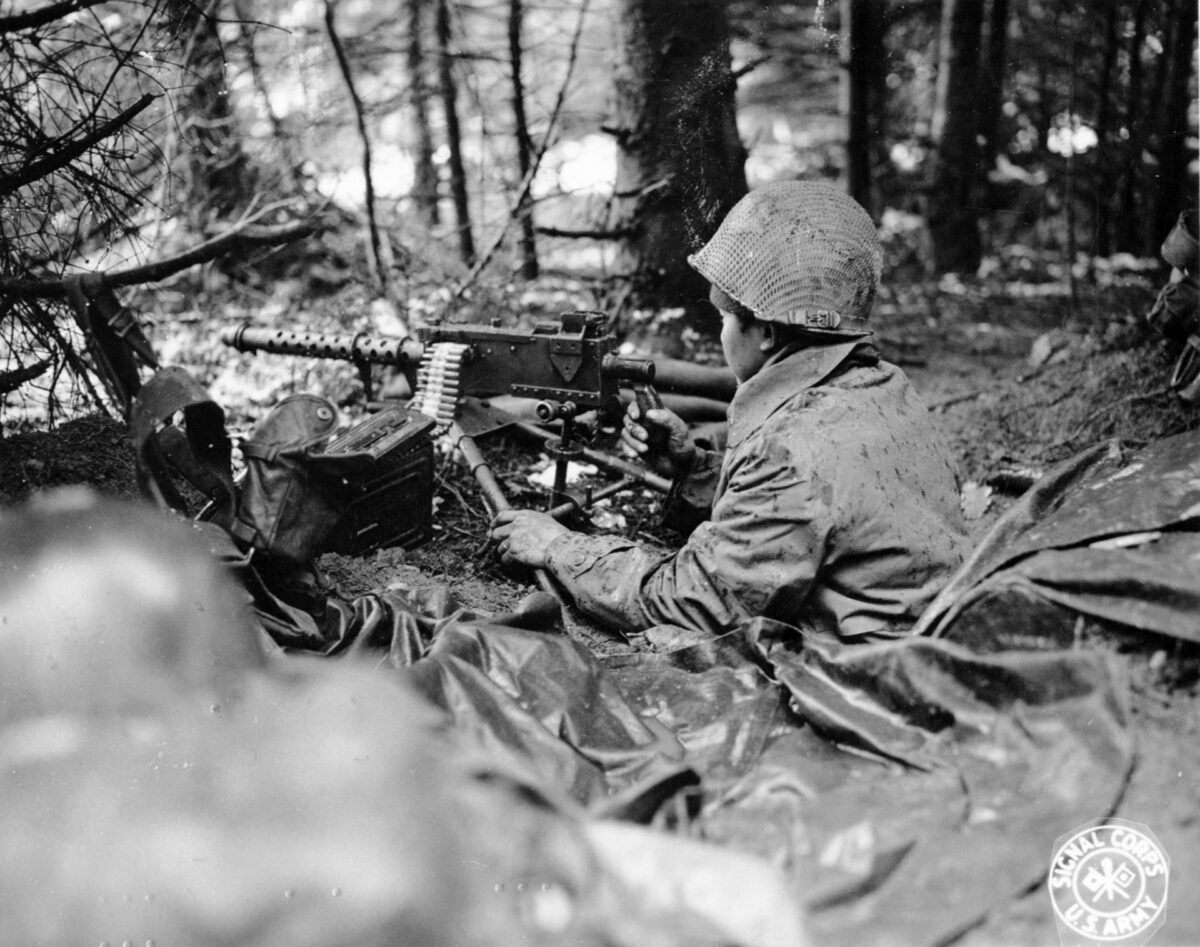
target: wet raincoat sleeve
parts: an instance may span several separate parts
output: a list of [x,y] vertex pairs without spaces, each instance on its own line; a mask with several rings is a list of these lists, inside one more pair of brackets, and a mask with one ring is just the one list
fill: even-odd
[[585,612],[623,631],[636,631],[660,624],[674,624],[718,634],[756,616],[794,612],[805,597],[818,571],[832,520],[810,477],[811,461],[794,455],[807,452],[803,446],[791,447],[777,438],[761,438],[759,444],[738,452],[727,464],[724,488],[712,511],[712,519],[698,526],[676,555],[657,553],[624,539],[563,534],[548,548],[549,568]]
[[663,507],[663,519],[684,535],[690,534],[700,523],[710,519],[718,489],[724,452],[698,447],[689,473],[674,480]]

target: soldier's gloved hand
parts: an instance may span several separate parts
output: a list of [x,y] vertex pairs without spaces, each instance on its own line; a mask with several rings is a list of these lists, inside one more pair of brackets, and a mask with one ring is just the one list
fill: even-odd
[[548,514],[536,511],[511,509],[498,512],[492,521],[489,539],[496,544],[501,561],[507,564],[517,563],[536,568],[544,568],[547,564],[547,549],[553,539],[569,530]]
[[622,441],[628,451],[658,473],[667,477],[682,475],[690,471],[696,454],[696,448],[686,422],[667,408],[652,408],[643,413],[635,402],[630,402],[627,406],[621,433]]

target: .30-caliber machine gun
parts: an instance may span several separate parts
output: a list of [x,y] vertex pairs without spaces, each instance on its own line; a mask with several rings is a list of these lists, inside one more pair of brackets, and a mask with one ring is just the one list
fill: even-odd
[[[653,362],[621,358],[611,353],[614,338],[606,332],[606,315],[597,312],[579,311],[562,314],[559,322],[540,322],[528,331],[501,328],[497,319],[490,324],[436,324],[418,329],[418,338],[358,335],[329,335],[239,326],[223,331],[221,340],[240,351],[257,351],[350,361],[366,374],[372,365],[391,365],[415,382],[414,388],[425,412],[448,424],[458,397],[490,397],[503,393],[577,407],[579,413],[592,410],[611,412],[619,409],[619,385],[647,384],[654,378]],[[364,378],[367,396],[371,397],[370,376]]]
[[435,419],[440,432],[448,432],[470,465],[493,511],[508,507],[501,488],[473,441],[473,434],[517,422],[509,418],[481,425],[467,417],[479,410],[477,399],[506,395],[537,400],[536,415],[543,422],[561,421],[561,433],[547,445],[557,465],[549,507],[558,516],[579,508],[579,502],[566,491],[567,466],[571,460],[585,459],[623,475],[624,481],[603,490],[606,496],[637,481],[665,491],[666,481],[638,466],[591,449],[581,443],[576,426],[578,415],[592,411],[614,420],[622,409],[620,386],[648,387],[656,376],[653,361],[620,358],[611,352],[615,339],[607,330],[607,317],[601,312],[577,311],[562,314],[558,322],[539,322],[529,331],[502,328],[496,320],[489,324],[436,324],[419,329],[417,339],[360,335],[327,335],[256,328],[244,325],[224,331],[222,341],[239,350],[346,360],[358,366],[370,399],[372,365],[390,365],[406,375],[415,394],[408,407]]

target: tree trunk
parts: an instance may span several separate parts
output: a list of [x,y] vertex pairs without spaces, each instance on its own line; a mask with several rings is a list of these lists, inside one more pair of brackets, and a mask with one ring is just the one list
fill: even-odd
[[608,130],[617,138],[618,158],[613,231],[623,234],[618,267],[631,282],[630,302],[636,306],[694,306],[707,295],[707,283],[687,265],[686,256],[707,241],[732,205],[746,193],[744,169],[745,152],[737,133],[727,14],[722,0],[619,0],[616,11],[619,27],[615,50],[615,116]]
[[1123,164],[1118,239],[1118,249],[1124,252],[1138,253],[1141,249],[1135,212],[1144,138],[1144,118],[1141,97],[1142,60],[1141,49],[1145,39],[1145,23],[1146,9],[1145,0],[1134,0],[1134,23],[1129,48],[1129,81],[1124,117],[1129,136],[1126,145]]
[[1180,213],[1195,197],[1190,198],[1187,184],[1189,84],[1192,72],[1193,46],[1197,23],[1197,5],[1195,0],[1175,0],[1171,14],[1172,21],[1171,44],[1163,54],[1169,58],[1170,72],[1162,108],[1159,114],[1158,149],[1158,181],[1154,193],[1155,198],[1154,213],[1148,216],[1151,222],[1146,238],[1147,253],[1155,253]]
[[238,20],[240,42],[258,98],[271,126],[274,143],[283,159],[280,174],[281,181],[288,190],[299,193],[300,170],[302,163],[297,156],[290,133],[271,102],[268,85],[255,45],[256,31],[251,0],[235,0],[234,7]]
[[871,34],[877,18],[870,15],[875,0],[841,0],[840,10],[841,26],[841,110],[847,122],[846,161],[847,192],[873,214],[871,122],[873,54],[877,54],[880,38]]
[[1009,16],[1009,0],[991,0],[988,24],[986,58],[981,78],[982,106],[979,112],[979,133],[982,143],[981,165],[985,174],[993,168],[999,150],[1000,118],[1003,104],[1004,84],[1007,73],[1007,40]]
[[449,158],[451,193],[455,210],[460,252],[463,262],[469,266],[475,261],[475,248],[472,234],[468,195],[461,143],[461,134],[457,106],[457,86],[453,72],[452,35],[450,17],[449,0],[438,0],[436,21],[439,55],[439,77],[440,93],[444,110]]
[[[892,20],[886,3],[868,2],[865,10],[867,26],[864,37],[864,56],[868,70],[867,91],[867,110],[869,118],[873,175],[875,170],[890,165],[887,134],[888,127],[887,112],[889,92],[887,84],[890,58],[886,43],[886,39]],[[872,185],[874,202],[879,205],[878,184],[873,180]],[[872,209],[873,216],[878,207]]]
[[[1066,268],[1070,294],[1069,316],[1073,319],[1077,309],[1078,291],[1075,267],[1077,252],[1077,233],[1076,193],[1077,161],[1074,138],[1072,134],[1066,155],[1065,213],[1066,217],[1067,239]],[[1077,111],[1079,45],[1079,30],[1072,30],[1068,41],[1070,45],[1070,87],[1067,112],[1071,131]]]
[[520,263],[517,276],[528,281],[538,277],[538,264],[535,235],[530,203],[528,196],[531,190],[523,185],[531,170],[533,148],[529,132],[525,108],[525,92],[522,77],[522,31],[523,13],[522,0],[510,0],[508,26],[509,55],[512,74],[512,97],[514,120],[514,131],[521,191],[515,212],[520,224]]
[[176,114],[181,120],[181,139],[185,153],[189,213],[201,227],[209,211],[223,218],[245,203],[251,187],[246,179],[248,163],[241,146],[225,83],[225,61],[217,26],[220,0],[170,0],[168,11],[174,31],[184,47],[183,67],[185,83],[189,83]]
[[1111,84],[1119,45],[1119,0],[1105,0],[1105,37],[1100,76],[1098,112],[1096,129],[1098,144],[1096,155],[1098,166],[1098,189],[1094,222],[1096,254],[1101,257],[1108,257],[1112,251],[1111,226],[1111,197],[1114,185],[1113,168],[1113,109]]
[[324,19],[327,34],[351,102],[362,150],[362,165],[365,192],[364,198],[368,240],[368,260],[371,273],[376,289],[381,293],[386,292],[388,284],[388,268],[383,260],[382,239],[377,220],[371,142],[364,105],[355,85],[348,57],[336,28],[334,0],[325,0]]
[[978,222],[980,203],[978,199],[980,171],[975,104],[979,97],[978,67],[983,6],[975,0],[943,0],[936,103],[932,126],[935,147],[928,207],[928,222],[933,245],[933,265],[936,273],[975,273],[981,260],[981,243]]
[[428,0],[408,0],[409,32],[406,54],[406,68],[411,106],[411,129],[414,146],[414,179],[411,196],[418,215],[428,228],[436,227],[440,220],[438,201],[438,176],[433,160],[434,149],[429,114],[430,91],[425,71],[424,38],[424,13]]

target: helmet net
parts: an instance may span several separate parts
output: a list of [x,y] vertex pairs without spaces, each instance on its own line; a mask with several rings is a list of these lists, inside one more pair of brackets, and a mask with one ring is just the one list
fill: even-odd
[[849,196],[828,184],[797,182],[780,182],[756,188],[734,206],[710,241],[699,252],[689,257],[689,262],[703,276],[763,320],[800,326],[814,333],[841,336],[869,335],[867,320],[881,272],[881,247],[873,222],[863,208]]

